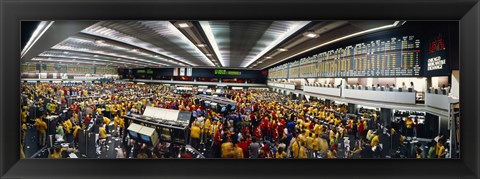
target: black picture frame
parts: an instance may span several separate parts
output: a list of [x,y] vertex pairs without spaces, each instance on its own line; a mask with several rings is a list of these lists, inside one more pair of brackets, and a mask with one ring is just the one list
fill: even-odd
[[[479,152],[479,92],[480,30],[480,4],[478,0],[370,0],[366,1],[334,0],[317,1],[311,0],[292,0],[288,1],[270,0],[174,0],[157,1],[143,0],[139,1],[129,0],[110,1],[106,0],[4,0],[0,2],[1,47],[0,52],[0,108],[1,112],[0,129],[0,174],[2,178],[157,178],[257,178],[261,177],[272,178],[476,178],[480,177]],[[460,86],[461,112],[461,159],[453,160],[365,159],[352,160],[346,159],[298,160],[238,160],[216,159],[193,160],[173,159],[156,160],[114,159],[66,159],[62,160],[34,159],[19,160],[19,133],[20,53],[20,20],[180,20],[192,20],[366,20],[460,20]]]

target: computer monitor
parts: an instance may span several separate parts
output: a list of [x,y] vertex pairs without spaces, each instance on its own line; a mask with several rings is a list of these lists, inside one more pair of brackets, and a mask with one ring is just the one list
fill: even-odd
[[130,137],[136,139],[138,138],[138,133],[133,131],[129,131]]
[[151,143],[150,136],[144,135],[140,135],[141,139],[142,140],[146,143]]

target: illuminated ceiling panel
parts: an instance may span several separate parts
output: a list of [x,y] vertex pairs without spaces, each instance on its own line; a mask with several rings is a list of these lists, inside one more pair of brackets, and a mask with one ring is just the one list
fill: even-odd
[[46,51],[39,55],[39,57],[43,57],[47,58],[49,57],[54,58],[59,58],[83,60],[89,60],[93,62],[102,62],[126,65],[138,65],[142,66],[144,65],[153,66],[157,65],[157,64],[149,62],[131,61],[133,60],[112,57],[100,55],[95,55],[86,53],[70,52],[67,54],[61,51]]
[[166,60],[162,59],[162,61],[144,53],[120,46],[110,45],[107,43],[96,43],[94,39],[88,40],[81,38],[74,37],[70,37],[64,41],[52,47],[51,49],[56,50],[63,50],[88,53],[97,54],[119,58],[129,59],[133,62],[137,61],[142,62],[154,64],[157,66],[162,65],[171,66],[166,64]]
[[117,41],[134,46],[136,46],[159,55],[181,62],[186,65],[193,66],[214,66],[214,64],[191,42],[171,23],[167,21],[102,21],[82,31],[82,33],[100,37]]
[[210,22],[201,21],[200,24],[214,50],[220,58],[220,60],[223,66],[232,67],[245,67],[252,63],[274,47],[309,23],[309,21],[208,21]]
[[254,48],[250,51],[250,53],[241,63],[240,67],[246,67],[257,60],[266,53],[271,50],[280,43],[287,38],[311,22],[307,21],[274,21],[270,27],[264,34],[261,39],[257,41],[257,43]]
[[219,59],[220,63],[225,67],[230,66],[230,37],[229,39],[230,34],[228,22],[212,21],[213,22],[204,21],[200,21],[200,24],[216,54]]
[[[54,61],[63,62],[74,59],[80,63],[91,61],[98,65],[118,65],[128,67],[156,67],[191,66],[195,67],[216,66],[243,68],[247,67],[261,69],[317,48],[358,35],[374,32],[357,25],[361,22],[355,22],[356,26],[352,25],[349,21],[332,21],[328,23],[316,21],[182,21],[189,26],[180,27],[179,21],[93,21],[85,25],[50,43],[40,50],[30,50],[31,53],[44,52],[39,54],[29,54],[22,61],[26,63],[30,60],[38,61],[42,59],[46,62]],[[29,44],[35,44],[27,48],[34,49],[41,46],[42,34],[55,34],[55,25],[60,23],[49,23],[43,22]],[[310,38],[303,36],[307,32],[314,32],[319,35],[315,38]],[[328,34],[335,34],[340,29],[347,29],[342,36]],[[338,23],[342,24],[331,28],[328,24]],[[23,49],[22,56],[29,49]],[[215,65],[217,58],[221,65]],[[370,24],[370,28],[380,26]],[[383,28],[376,29],[372,30],[382,30]]]

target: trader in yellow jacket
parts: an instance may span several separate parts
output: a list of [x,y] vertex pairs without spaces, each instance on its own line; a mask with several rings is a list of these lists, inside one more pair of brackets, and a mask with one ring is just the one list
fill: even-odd
[[244,158],[244,156],[242,148],[240,148],[238,143],[236,144],[235,145],[233,152],[234,153],[233,158]]
[[234,149],[233,144],[229,141],[224,143],[221,145],[221,152],[222,158],[233,158],[234,156]]
[[103,123],[107,126],[105,128],[107,135],[109,132],[109,131],[108,127],[111,122],[111,120],[109,118],[105,117],[103,117]]
[[198,123],[192,123],[192,125],[190,129],[190,145],[196,149],[198,149],[200,142],[200,132],[201,134],[200,124]]
[[71,134],[73,125],[72,124],[70,120],[65,120],[63,124],[64,126],[65,131],[67,134]]
[[371,141],[370,145],[372,148],[378,146],[379,140],[379,138],[378,133],[375,133],[374,136]]
[[39,143],[41,146],[45,146],[46,138],[46,134],[47,126],[46,122],[43,121],[39,118],[37,118],[35,122],[35,125],[39,134]]

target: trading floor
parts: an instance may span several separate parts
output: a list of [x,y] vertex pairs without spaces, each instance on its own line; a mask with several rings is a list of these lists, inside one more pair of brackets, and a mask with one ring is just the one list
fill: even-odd
[[[64,86],[58,83],[24,83],[22,98],[23,109],[22,114],[26,113],[25,142],[22,149],[26,157],[35,158],[192,158],[413,158],[446,158],[446,136],[436,135],[427,140],[416,140],[418,120],[408,117],[400,129],[396,130],[390,126],[384,126],[380,112],[374,110],[360,109],[364,116],[349,113],[349,105],[314,98],[307,100],[281,94],[266,89],[244,90],[225,90],[218,94],[207,92],[212,90],[201,89],[185,90],[158,84],[116,84],[112,83],[94,84],[79,84]],[[162,109],[188,112],[190,118],[184,131],[184,138],[164,133],[166,122],[157,117],[158,122],[146,127],[153,127],[156,135],[149,135],[146,140],[140,131],[130,128],[134,123],[142,125],[150,124],[148,119],[141,117],[153,109]],[[38,144],[43,142],[39,137],[45,132],[48,139],[45,144]],[[42,125],[48,120],[47,128]]]

